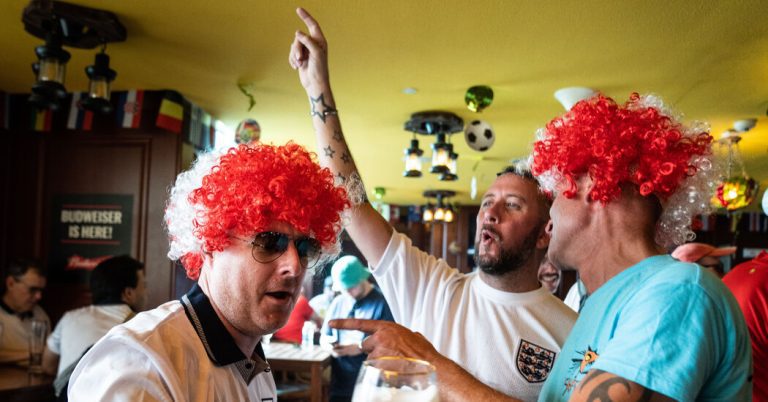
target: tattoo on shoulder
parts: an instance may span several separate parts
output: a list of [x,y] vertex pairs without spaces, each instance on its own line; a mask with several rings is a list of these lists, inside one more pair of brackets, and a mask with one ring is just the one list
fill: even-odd
[[[654,391],[641,386],[626,379],[601,370],[594,369],[582,380],[578,390],[582,391],[588,384],[595,383],[586,399],[587,401],[604,402],[610,402],[615,400],[610,396],[612,388],[614,395],[624,392],[627,397],[633,397],[638,399],[632,399],[639,402],[648,402],[655,395]],[[620,391],[616,390],[615,385],[624,388]]]
[[316,98],[310,96],[311,110],[311,116],[316,116],[320,118],[325,123],[328,112],[334,112],[336,109],[330,105],[325,102],[324,96],[325,95],[321,94]]
[[331,148],[330,145],[329,145],[324,148],[325,155],[327,156],[331,159],[333,159],[333,157],[336,152],[336,151]]
[[339,130],[335,130],[332,138],[338,142],[344,141],[343,140],[343,135],[341,131]]
[[345,163],[343,164],[347,164],[351,162],[351,156],[345,151],[343,152],[342,153],[340,159]]

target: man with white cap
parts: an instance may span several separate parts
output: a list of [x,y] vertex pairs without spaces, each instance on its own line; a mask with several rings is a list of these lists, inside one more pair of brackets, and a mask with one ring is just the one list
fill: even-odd
[[331,275],[333,279],[333,290],[341,292],[332,302],[327,311],[322,331],[322,341],[326,347],[330,347],[335,358],[332,363],[332,376],[330,390],[330,402],[351,400],[357,375],[366,356],[360,347],[360,343],[365,336],[364,332],[349,330],[340,330],[329,328],[328,323],[331,319],[344,318],[357,318],[395,321],[382,293],[367,280],[371,274],[360,261],[357,257],[349,255],[342,257],[335,262],[332,268]]

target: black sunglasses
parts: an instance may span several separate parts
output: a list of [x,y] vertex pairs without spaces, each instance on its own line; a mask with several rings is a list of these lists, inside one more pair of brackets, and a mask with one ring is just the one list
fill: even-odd
[[316,239],[309,237],[300,237],[294,238],[279,232],[263,232],[256,234],[252,242],[252,255],[255,260],[260,263],[270,263],[278,259],[287,249],[291,241],[293,241],[299,257],[302,267],[308,269],[313,267],[319,261],[321,254],[321,249],[320,244]]

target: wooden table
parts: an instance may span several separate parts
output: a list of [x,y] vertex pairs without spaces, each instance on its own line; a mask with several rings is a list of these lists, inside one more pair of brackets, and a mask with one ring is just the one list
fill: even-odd
[[46,375],[33,375],[28,373],[27,368],[14,365],[0,365],[0,401],[11,402],[21,401],[28,402],[49,402],[55,399],[53,384],[54,377]]
[[272,342],[263,346],[265,354],[272,370],[279,370],[301,372],[310,372],[311,376],[310,389],[312,402],[322,402],[323,398],[323,391],[322,387],[323,383],[322,376],[323,370],[331,364],[331,354],[317,346],[310,348],[303,348],[296,344],[277,342]]

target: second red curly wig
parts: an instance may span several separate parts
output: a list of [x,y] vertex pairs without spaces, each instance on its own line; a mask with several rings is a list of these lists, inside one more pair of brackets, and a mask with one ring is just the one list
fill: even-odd
[[654,195],[664,200],[674,193],[685,178],[696,173],[696,169],[690,162],[692,156],[709,154],[712,137],[705,131],[690,133],[677,122],[656,108],[642,104],[642,98],[635,92],[624,106],[618,105],[613,99],[600,95],[578,103],[567,113],[551,121],[546,127],[540,139],[534,143],[532,170],[536,176],[548,172],[554,173],[560,183],[565,185],[564,196],[571,198],[575,196],[576,180],[586,173],[592,178],[593,186],[589,194],[591,199],[605,204],[620,196],[622,183],[631,183],[636,185],[643,196]]

